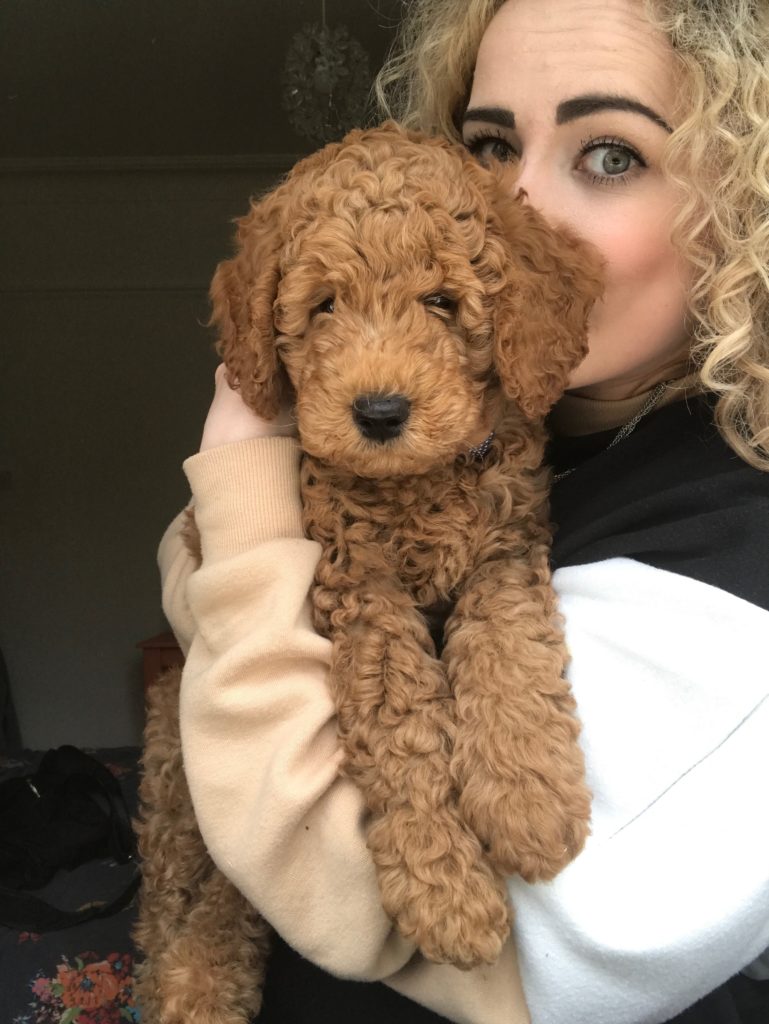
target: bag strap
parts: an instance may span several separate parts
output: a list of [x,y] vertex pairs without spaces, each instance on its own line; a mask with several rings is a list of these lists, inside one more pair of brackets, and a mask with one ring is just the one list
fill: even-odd
[[56,907],[37,897],[8,888],[0,885],[0,924],[13,930],[43,933],[73,927],[90,920],[109,917],[122,910],[130,904],[141,883],[141,870],[137,868],[127,886],[110,902],[92,902],[75,911],[69,911]]

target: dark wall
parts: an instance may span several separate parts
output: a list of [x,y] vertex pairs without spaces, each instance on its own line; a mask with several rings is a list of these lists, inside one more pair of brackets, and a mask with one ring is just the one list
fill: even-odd
[[[154,0],[4,0],[0,7],[0,239],[0,639],[26,746],[111,745],[139,742],[143,717],[138,642],[166,628],[160,607],[155,552],[164,527],[188,497],[181,461],[196,450],[210,398],[215,359],[205,322],[208,315],[207,286],[217,261],[230,252],[231,218],[245,211],[249,196],[267,189],[311,143],[291,130],[281,105],[280,68],[291,37],[305,21],[320,19],[320,0]],[[375,70],[391,38],[396,1],[326,0],[328,24],[345,24],[367,49]]]
[[[281,103],[281,74],[291,38],[304,24],[321,22],[324,0],[3,0],[0,6],[0,155],[42,157],[284,153],[304,152],[309,144],[291,129]],[[325,0],[326,25],[347,27],[368,53],[375,71],[390,43],[401,6],[399,0]]]

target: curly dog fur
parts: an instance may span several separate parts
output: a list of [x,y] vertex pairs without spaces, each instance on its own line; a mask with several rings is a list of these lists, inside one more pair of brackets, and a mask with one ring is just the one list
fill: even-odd
[[[544,416],[565,388],[569,373],[586,352],[587,317],[602,288],[599,260],[567,231],[552,231],[515,191],[507,173],[480,166],[461,148],[388,125],[353,134],[301,162],[281,185],[238,222],[238,253],[218,267],[211,290],[220,354],[248,406],[271,418],[284,402],[294,406],[303,450],[302,487],[306,532],[323,546],[313,594],[316,628],[334,641],[330,676],[347,776],[362,790],[370,813],[367,840],[377,870],[383,905],[399,930],[430,959],[466,968],[496,959],[511,925],[502,876],[516,873],[531,881],[551,878],[579,852],[588,833],[590,807],[573,700],[564,676],[567,657],[550,577]],[[147,955],[139,990],[153,1024],[244,1022],[256,1012],[267,939],[266,926],[219,874],[203,848],[183,777],[177,727],[177,683],[170,680],[156,691],[147,729],[141,842],[145,879],[138,943]],[[450,607],[443,645],[428,630],[430,609]],[[483,460],[467,451],[493,429],[495,438]]]
[[148,705],[140,791],[141,819],[136,823],[143,874],[139,918],[134,934],[137,947],[145,951],[145,961],[137,966],[136,993],[145,1023],[197,1022],[207,1024],[242,1024],[259,1010],[264,969],[269,947],[269,927],[214,865],[199,834],[184,774],[178,719],[180,670],[171,670],[154,683]]

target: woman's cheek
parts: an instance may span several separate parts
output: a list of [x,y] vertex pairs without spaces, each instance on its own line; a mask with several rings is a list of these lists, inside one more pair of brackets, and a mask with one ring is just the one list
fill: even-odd
[[657,360],[664,362],[686,345],[685,315],[686,311],[687,276],[669,239],[669,224],[649,223],[648,218],[638,220],[592,234],[590,238],[606,258],[606,284],[603,300],[596,304],[590,319],[590,346],[588,356],[572,376],[570,387],[583,387],[648,368]]

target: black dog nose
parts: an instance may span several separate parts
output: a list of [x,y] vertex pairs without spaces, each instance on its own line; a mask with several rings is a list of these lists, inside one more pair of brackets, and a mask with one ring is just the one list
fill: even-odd
[[382,443],[398,436],[409,416],[411,403],[404,395],[391,395],[369,394],[358,396],[352,403],[353,418],[364,437]]

